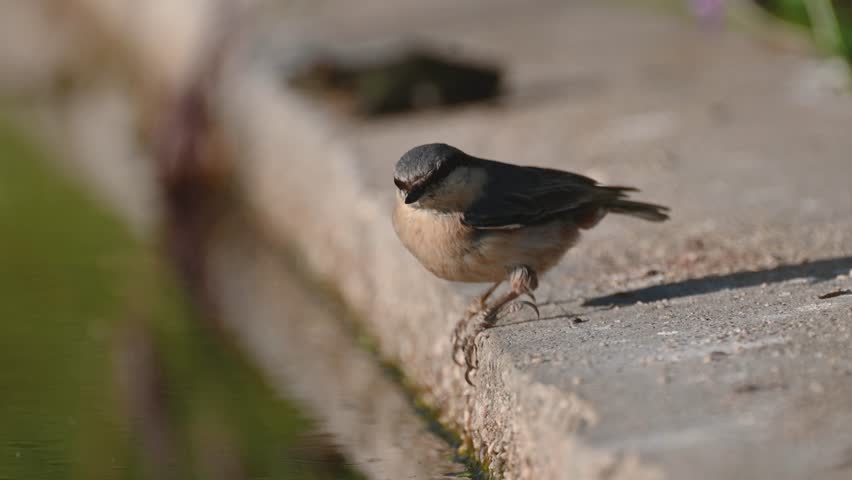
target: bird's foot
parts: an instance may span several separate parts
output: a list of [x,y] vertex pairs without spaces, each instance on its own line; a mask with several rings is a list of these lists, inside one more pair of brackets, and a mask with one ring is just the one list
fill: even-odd
[[498,281],[491,286],[470,304],[466,312],[466,319],[472,317],[481,312],[487,308],[487,300],[500,285],[503,281]]
[[460,366],[465,366],[464,354],[460,360],[458,354],[464,351],[464,341],[467,337],[466,333],[474,317],[488,309],[487,300],[503,281],[499,281],[490,286],[485,292],[473,300],[473,301],[468,307],[463,318],[459,321],[454,329],[451,339],[453,347],[453,352],[452,356],[455,363]]
[[474,314],[469,314],[457,322],[451,338],[452,346],[453,346],[452,355],[453,361],[459,366],[464,366],[464,354],[459,360],[459,353],[464,353],[464,347],[467,336],[466,334],[470,321]]
[[[525,266],[521,266],[511,269],[509,279],[511,289],[488,308],[480,308],[478,312],[470,313],[475,308],[470,308],[466,317],[459,321],[452,335],[453,351],[453,359],[455,363],[466,368],[465,379],[472,387],[471,373],[477,369],[479,363],[476,340],[479,334],[496,324],[498,314],[502,312],[507,305],[509,313],[517,311],[526,306],[532,308],[540,319],[540,314],[533,291],[538,285],[537,276],[533,270]],[[513,304],[509,303],[523,295],[528,296],[532,301],[523,300]],[[493,292],[497,284],[479,299],[480,303],[484,303],[484,299]],[[464,363],[458,357],[461,352]],[[469,324],[473,323],[472,330]]]
[[468,368],[468,373],[476,364],[475,344],[476,336],[481,332],[495,324],[497,312],[492,312],[485,309],[473,315],[467,316],[459,321],[454,329],[452,336],[452,343],[453,347],[452,356],[453,360],[457,365]]
[[531,300],[519,300],[515,302],[508,305],[506,309],[507,314],[515,313],[521,310],[525,307],[528,307],[535,312],[537,320],[541,318],[539,309],[537,305],[535,296],[530,292],[526,292],[524,295],[528,296]]
[[[465,372],[464,377],[468,384],[474,385],[471,379],[471,374],[478,369],[479,363],[477,340],[480,333],[494,326],[496,322],[498,310],[485,310],[475,317],[475,321],[471,330],[462,338],[458,342],[458,351],[454,352],[454,360],[461,366],[465,366]],[[458,352],[461,352],[464,363],[458,361]]]
[[487,308],[487,303],[478,298],[471,303],[468,307],[466,311],[464,320],[469,320],[477,314],[481,312]]

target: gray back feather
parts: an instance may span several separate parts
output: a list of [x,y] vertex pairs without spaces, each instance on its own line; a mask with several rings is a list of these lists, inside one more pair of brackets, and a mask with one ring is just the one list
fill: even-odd
[[[601,186],[594,180],[581,175],[554,169],[518,166],[489,160],[473,159],[467,161],[471,167],[481,166],[489,171],[489,180],[479,198],[464,212],[462,221],[471,227],[484,229],[513,228],[547,222],[559,218],[570,220],[578,219],[597,208],[619,205],[629,192],[637,190],[629,187]],[[620,213],[627,213],[646,218],[654,216],[636,205],[645,205],[658,209],[665,208],[630,201],[630,209],[621,209]]]

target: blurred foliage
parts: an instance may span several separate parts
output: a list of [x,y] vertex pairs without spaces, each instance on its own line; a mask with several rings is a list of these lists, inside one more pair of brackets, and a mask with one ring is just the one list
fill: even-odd
[[310,93],[319,94],[330,100],[342,101],[352,113],[368,117],[477,102],[483,102],[496,98],[499,93],[502,71],[499,67],[454,58],[421,48],[402,51],[390,57],[377,52],[370,63],[355,64],[322,57],[312,60],[288,80],[289,85]]
[[271,390],[231,344],[192,315],[168,270],[158,260],[156,249],[133,237],[123,225],[94,199],[46,167],[44,153],[4,119],[0,118],[0,320],[0,479],[99,479],[142,478],[145,471],[139,438],[126,409],[118,379],[114,351],[122,349],[121,334],[133,318],[150,332],[163,380],[165,416],[174,435],[175,478],[210,478],[209,459],[222,459],[222,450],[205,451],[207,447],[226,448],[238,459],[244,478],[311,479],[339,479],[358,478],[327,445],[305,443],[313,424]]
[[758,4],[780,19],[807,28],[813,32],[814,36],[820,47],[835,54],[843,56],[848,61],[852,61],[852,2],[837,0],[754,0]]
[[[829,53],[843,57],[848,63],[852,64],[852,1],[846,0],[750,0],[777,19],[802,28],[812,35],[819,48]],[[630,3],[690,14],[702,22],[711,23],[717,17],[730,19],[738,16],[729,13],[739,7],[733,2],[729,3],[725,0],[626,0]]]

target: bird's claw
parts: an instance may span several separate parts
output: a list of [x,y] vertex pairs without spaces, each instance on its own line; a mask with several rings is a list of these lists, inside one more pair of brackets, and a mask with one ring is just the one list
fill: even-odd
[[464,348],[465,368],[465,372],[464,376],[467,383],[472,386],[475,386],[471,379],[471,374],[478,369],[479,360],[478,357],[478,349],[476,343],[478,335],[485,329],[484,324],[479,324],[475,330],[466,338]]
[[541,317],[539,309],[535,303],[529,301],[523,300],[522,300],[518,303],[522,306],[527,306],[529,307],[535,312],[537,319],[540,319]]
[[475,386],[472,381],[470,377],[470,375],[473,370],[474,369],[467,368],[465,372],[464,377],[467,383],[471,386]]
[[539,309],[535,303],[529,301],[523,300],[518,300],[510,305],[506,310],[506,313],[515,313],[521,310],[525,307],[529,307],[535,312],[537,319],[540,319],[541,317]]
[[525,301],[523,300],[519,302],[523,305],[529,306],[536,314],[537,319],[541,318],[540,312],[537,306],[537,301],[535,295],[530,291],[523,293],[532,301]]
[[[452,356],[454,363],[465,368],[465,380],[472,386],[474,385],[471,378],[471,374],[478,368],[478,350],[476,342],[479,334],[485,330],[493,326],[495,318],[496,312],[490,311],[481,311],[475,317],[462,320],[456,327],[453,332],[452,339],[453,349]],[[475,321],[472,331],[468,332],[470,321]]]
[[464,361],[459,359],[458,353],[464,353],[464,343],[463,339],[462,334],[466,326],[466,322],[463,319],[456,327],[453,332],[451,340],[452,344],[452,356],[453,362],[460,366],[464,366]]

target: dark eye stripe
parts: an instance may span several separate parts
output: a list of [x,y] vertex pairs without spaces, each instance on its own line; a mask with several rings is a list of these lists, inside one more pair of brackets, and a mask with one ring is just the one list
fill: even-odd
[[440,181],[448,176],[453,169],[455,163],[447,161],[441,164],[435,172],[434,174],[430,175],[427,184],[434,184]]
[[394,184],[401,190],[407,190],[407,186],[408,187],[406,183],[396,178],[394,178]]

